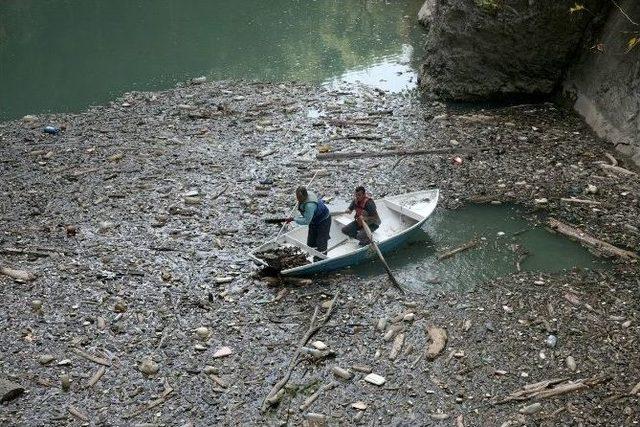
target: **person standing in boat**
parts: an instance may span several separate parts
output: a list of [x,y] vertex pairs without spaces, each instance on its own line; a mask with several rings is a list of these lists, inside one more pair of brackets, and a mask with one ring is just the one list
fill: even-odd
[[355,220],[342,228],[342,232],[349,237],[359,239],[359,245],[364,246],[371,243],[361,223],[366,222],[372,232],[379,228],[381,221],[374,201],[366,192],[364,186],[358,186],[355,190],[355,195],[354,199],[349,206],[346,212],[350,214],[355,211]]
[[[294,218],[289,218],[287,222],[294,221],[300,225],[308,225],[307,245],[326,255],[331,225],[331,218],[329,210],[322,200],[315,193],[308,191],[306,187],[301,186],[296,189],[296,198],[298,202],[298,210],[301,215]],[[322,259],[314,255],[314,263]]]

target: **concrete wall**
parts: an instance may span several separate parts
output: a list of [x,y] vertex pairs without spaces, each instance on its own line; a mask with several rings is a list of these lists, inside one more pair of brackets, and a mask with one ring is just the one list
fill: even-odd
[[[635,34],[640,38],[640,25],[634,25],[616,8],[612,8],[603,28],[594,39],[584,46],[577,60],[570,68],[563,85],[564,94],[572,100],[574,109],[580,113],[588,124],[603,138],[613,143],[618,150],[631,157],[640,166],[640,44],[628,51],[628,39]],[[631,19],[640,23],[640,3],[636,0],[623,0],[618,3]],[[601,43],[600,49],[591,47]]]

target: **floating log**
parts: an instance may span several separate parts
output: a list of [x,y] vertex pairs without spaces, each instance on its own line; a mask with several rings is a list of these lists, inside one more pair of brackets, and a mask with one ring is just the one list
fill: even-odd
[[443,148],[439,149],[404,150],[394,150],[375,152],[344,152],[322,153],[318,153],[315,158],[319,160],[340,159],[361,158],[384,157],[402,156],[411,155],[443,154],[462,153],[470,153],[489,150],[488,148],[476,149]]
[[610,165],[605,163],[600,163],[599,165],[601,169],[605,169],[604,170],[631,176],[636,176],[637,174],[636,172],[623,168],[619,166]]
[[611,163],[612,166],[618,166],[618,162],[616,158],[609,153],[604,153],[604,155],[608,158]]
[[573,238],[585,244],[607,254],[617,256],[627,260],[636,260],[640,258],[636,253],[622,249],[587,234],[579,229],[553,218],[550,218],[548,222],[549,226],[554,230],[569,237]]
[[95,363],[105,366],[111,366],[111,363],[107,360],[87,353],[77,348],[72,348],[72,351],[77,355]]
[[68,408],[69,413],[73,415],[75,417],[84,422],[89,422],[89,419],[87,415],[82,411],[76,407],[72,405],[69,405]]
[[514,392],[495,403],[501,404],[513,401],[536,400],[553,397],[576,391],[593,388],[596,385],[609,380],[607,377],[595,377],[588,379],[582,379],[575,381],[568,381],[567,378],[557,378],[523,386],[521,389]]
[[20,281],[28,282],[33,280],[37,277],[32,273],[27,271],[22,270],[18,270],[6,267],[0,268],[0,273]]
[[593,205],[598,205],[602,203],[600,202],[586,199],[570,198],[562,198],[559,200],[566,202],[573,203],[577,203]]
[[87,387],[92,387],[99,381],[106,371],[106,368],[102,365],[98,370],[91,378],[87,383]]
[[376,135],[343,135],[345,136],[340,136],[332,137],[331,140],[335,140],[354,139],[375,140],[383,140],[382,136]]
[[478,245],[479,241],[475,239],[473,239],[454,249],[438,256],[439,261],[450,257],[458,253],[474,247]]
[[15,248],[7,247],[5,248],[0,248],[0,253],[8,255],[29,255],[37,257],[46,257],[51,255],[50,253],[34,250]]
[[310,396],[300,405],[299,410],[302,412],[307,411],[310,406],[314,403],[321,394],[339,385],[337,382],[333,381],[329,383],[324,385],[316,392]]

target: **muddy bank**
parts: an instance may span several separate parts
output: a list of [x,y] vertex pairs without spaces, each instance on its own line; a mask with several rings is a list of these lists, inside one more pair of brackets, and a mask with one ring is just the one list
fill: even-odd
[[[518,106],[495,111],[454,111],[439,103],[422,105],[412,97],[350,88],[335,90],[292,84],[204,83],[159,93],[131,93],[110,105],[75,115],[33,117],[0,125],[0,248],[0,266],[32,272],[19,281],[0,275],[2,375],[23,386],[28,393],[3,404],[0,420],[5,424],[54,425],[85,420],[95,424],[299,424],[309,412],[322,414],[328,423],[453,425],[460,417],[465,426],[499,423],[616,425],[638,421],[637,396],[628,394],[640,380],[635,347],[638,337],[638,264],[621,262],[609,273],[579,271],[551,276],[515,275],[479,285],[471,294],[450,294],[431,286],[425,295],[399,296],[384,279],[366,282],[345,273],[319,279],[304,287],[271,288],[253,276],[256,269],[245,253],[278,231],[261,220],[287,214],[293,203],[293,189],[319,172],[312,186],[327,197],[348,198],[355,184],[364,184],[377,196],[433,186],[442,189],[442,208],[455,208],[468,200],[517,202],[567,222],[617,246],[636,252],[640,249],[640,180],[623,157],[609,158],[602,144],[578,118],[549,104]],[[262,413],[262,402],[284,373],[317,307],[338,295],[331,315],[310,342],[320,340],[330,349],[318,357],[303,353],[278,404]],[[584,380],[582,390],[540,400],[541,405],[518,412],[537,401],[496,403],[525,385],[554,378]],[[317,161],[317,152],[452,148],[448,155]],[[430,324],[447,330],[447,346],[431,361],[426,354]],[[363,380],[370,371],[386,379],[380,387]],[[64,128],[56,136],[41,132],[45,124]],[[320,397],[300,410],[306,399],[322,387]],[[349,371],[348,379],[335,376],[334,365]],[[551,334],[557,338],[554,347],[546,343]]]

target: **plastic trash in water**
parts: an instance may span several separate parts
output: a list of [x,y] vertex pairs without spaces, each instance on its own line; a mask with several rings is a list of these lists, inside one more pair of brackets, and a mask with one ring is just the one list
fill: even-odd
[[460,157],[456,156],[451,159],[451,163],[456,166],[464,164],[463,163],[463,159]]
[[546,340],[546,345],[549,347],[553,348],[556,346],[557,342],[557,337],[554,335],[549,335]]
[[45,128],[44,126],[43,132],[50,134],[57,134],[60,132],[60,128],[53,126],[46,126]]

